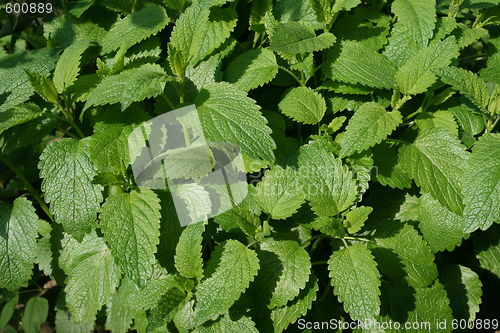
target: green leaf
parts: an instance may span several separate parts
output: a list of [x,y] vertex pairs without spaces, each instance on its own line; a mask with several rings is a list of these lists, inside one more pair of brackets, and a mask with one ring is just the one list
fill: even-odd
[[338,81],[354,84],[358,83],[370,87],[379,88],[392,89],[394,85],[396,70],[393,64],[383,55],[355,41],[344,41],[336,44],[329,52],[328,57],[330,61],[325,63],[324,68],[326,76]]
[[185,204],[186,209],[177,212],[182,226],[195,222],[206,221],[209,215],[212,211],[212,205],[209,192],[202,186],[196,183],[186,183],[176,186],[174,197],[180,198]]
[[66,308],[62,310],[57,310],[55,318],[55,326],[57,332],[78,333],[89,333],[93,332],[95,324],[95,318],[89,319],[91,320],[75,323],[71,315]]
[[25,71],[31,84],[35,90],[45,101],[50,102],[56,104],[58,103],[58,93],[54,85],[51,80],[44,75],[40,75],[35,72],[31,72],[25,69]]
[[170,22],[165,9],[165,8],[155,5],[145,7],[138,11],[130,14],[113,26],[111,30],[105,36],[102,43],[103,46],[102,51],[103,54],[107,54],[121,47],[127,49],[152,35],[158,34]]
[[172,67],[172,60],[176,57],[180,68],[176,71],[173,67],[174,74],[181,76],[184,70],[191,61],[198,49],[204,29],[207,29],[210,12],[209,8],[200,4],[200,1],[189,7],[181,14],[174,27],[171,34],[169,46],[169,58]]
[[412,32],[405,26],[400,22],[402,21],[397,21],[393,26],[390,36],[388,38],[388,44],[385,46],[383,54],[394,64],[399,67],[403,66],[412,56],[419,51],[422,47],[418,45],[414,38],[412,36]]
[[17,292],[14,296],[9,299],[3,307],[0,316],[0,327],[4,328],[9,322],[13,316],[16,305],[18,305],[19,299],[19,295]]
[[262,303],[270,309],[278,308],[284,306],[295,298],[308,282],[311,271],[311,260],[306,250],[300,246],[297,242],[289,240],[276,240],[272,238],[268,238],[260,243],[260,248],[257,252],[260,262],[261,267],[257,276],[249,289],[249,293],[256,293],[260,294],[258,302]]
[[18,52],[0,59],[0,112],[27,101],[34,93],[34,89],[29,80],[26,70],[32,73],[37,73],[39,76],[48,75],[53,69],[58,58],[58,55],[53,48],[44,48],[28,52]]
[[421,47],[426,47],[428,40],[432,38],[436,20],[436,4],[435,0],[395,0],[392,5],[392,12],[398,17],[398,21],[409,31],[410,35],[417,43]]
[[311,272],[309,280],[304,289],[302,289],[294,300],[289,302],[283,307],[273,309],[271,312],[271,318],[275,332],[282,332],[291,324],[295,323],[296,320],[305,315],[311,307],[312,309],[313,303],[316,299],[318,290],[319,290],[317,277]]
[[75,322],[84,322],[92,319],[114,292],[119,282],[120,273],[120,269],[115,263],[111,252],[106,245],[103,239],[99,237],[94,232],[85,235],[81,243],[77,243],[70,247],[64,246],[61,254],[61,258],[66,256],[67,260],[63,269],[68,276],[65,282],[66,301]]
[[170,40],[169,52],[180,52],[181,65],[180,72],[176,75],[182,75],[183,70],[189,65],[194,65],[211,53],[225,41],[233,30],[236,24],[236,14],[233,8],[229,7],[224,9],[218,8],[209,9],[209,2],[195,2],[182,13],[173,28]]
[[485,110],[488,105],[490,96],[485,83],[478,75],[462,68],[454,67],[446,67],[438,69],[432,71],[442,78],[440,79],[445,83],[450,85],[455,89],[468,98],[477,106],[483,110]]
[[483,67],[479,72],[480,77],[484,80],[488,82],[493,82],[499,84],[500,84],[500,53],[494,53],[493,55],[487,58],[486,67]]
[[196,322],[199,326],[209,320],[216,320],[218,316],[226,312],[229,308],[240,296],[248,287],[250,283],[257,274],[259,267],[259,261],[254,250],[248,248],[236,240],[230,239],[215,248],[205,270],[205,275],[207,278],[198,285],[195,295],[196,299],[195,307],[196,315]]
[[[386,284],[382,286],[382,303],[384,308],[389,309],[390,318],[382,318],[379,321],[389,322],[389,320],[401,322],[401,330],[390,330],[390,332],[402,332],[404,323],[419,323],[418,328],[416,324],[414,328],[410,325],[403,331],[417,333],[424,332],[433,333],[440,332],[445,333],[451,331],[451,323],[453,320],[452,311],[449,305],[449,300],[442,284],[436,282],[433,286],[425,288],[418,288],[414,289],[395,284]],[[437,328],[437,323],[441,324],[446,321],[445,327]]]
[[37,225],[38,218],[32,205],[25,197],[21,197],[14,200],[14,204],[11,204],[0,201],[0,269],[2,273],[0,276],[0,286],[9,290],[17,290],[22,287],[27,285],[28,280],[31,278],[36,251]]
[[117,262],[124,270],[129,277],[139,286],[144,285],[151,275],[153,263],[156,261],[155,256],[157,244],[159,243],[160,211],[159,199],[153,191],[143,188],[139,188],[127,193],[118,193],[108,197],[102,207],[102,210],[100,215],[102,232],[104,233],[104,238]]
[[202,240],[203,240],[202,235],[205,229],[205,222],[190,223],[183,231],[177,244],[175,258],[175,267],[181,275],[187,278],[196,278],[197,280],[201,280],[203,276]]
[[429,130],[435,128],[443,128],[449,131],[454,137],[458,137],[459,134],[457,124],[451,112],[442,110],[439,110],[433,113],[423,112],[418,115],[415,121],[420,130]]
[[91,44],[87,41],[79,41],[66,48],[62,54],[56,66],[54,73],[53,81],[56,88],[59,93],[63,93],[67,88],[73,84],[80,71],[80,62],[82,55],[89,46]]
[[463,189],[463,193],[465,206],[464,212],[465,222],[465,232],[472,232],[479,228],[482,230],[488,229],[495,220],[497,223],[500,216],[500,133],[490,133],[482,135],[474,146],[467,166]]
[[425,92],[437,79],[435,75],[429,70],[448,66],[453,58],[459,57],[458,49],[455,38],[452,36],[443,41],[437,41],[430,44],[429,47],[417,51],[414,56],[409,59],[406,64],[399,68],[396,74],[396,82],[401,92],[405,94],[413,95]]
[[188,62],[192,65],[196,64],[214,51],[230,36],[237,24],[237,13],[233,7],[221,8],[215,7],[210,9],[210,14],[206,23],[205,29],[201,30],[200,40],[192,59]]
[[413,144],[403,146],[400,150],[399,160],[404,171],[406,171],[424,191],[429,193],[445,207],[462,217],[464,205],[462,201],[462,186],[467,166],[468,154],[457,138],[452,136],[449,131],[439,128],[430,130],[422,131]]
[[440,273],[440,280],[443,284],[448,296],[453,313],[453,317],[468,320],[475,320],[480,308],[482,292],[482,283],[478,275],[474,271],[467,267],[459,265],[449,265],[444,272]]
[[[390,16],[384,13],[373,11],[367,7],[361,6],[341,17],[336,21],[332,31],[340,40],[355,40],[369,48],[379,52],[387,42],[387,38],[391,25]],[[349,2],[357,5],[356,1],[349,1]],[[336,1],[335,5],[339,4],[342,1]]]
[[477,114],[477,108],[470,102],[464,97],[462,97],[462,103],[461,103],[455,107],[446,110],[452,113],[459,127],[459,135],[462,142],[469,148],[471,148],[476,140],[475,136],[478,134],[483,132],[485,128],[483,117],[479,114]]
[[113,294],[111,300],[107,305],[107,315],[105,328],[112,331],[114,333],[127,333],[131,325],[134,316],[134,312],[125,302],[125,295],[119,290]]
[[27,122],[38,117],[44,113],[44,110],[41,110],[40,107],[33,103],[27,103],[16,106],[14,106],[4,111],[0,112],[0,134],[6,130],[10,128]]
[[379,183],[385,186],[402,189],[411,187],[412,182],[407,173],[403,171],[401,166],[398,161],[398,153],[396,149],[393,149],[389,143],[383,142],[372,148],[374,165],[377,166],[376,178]]
[[176,327],[180,333],[191,333],[193,329],[197,326],[196,319],[196,313],[193,308],[194,302],[196,301],[192,300],[186,303],[174,316],[174,322]]
[[498,237],[500,229],[496,226],[490,228],[489,233],[477,235],[474,239],[474,248],[476,256],[480,263],[481,268],[486,269],[500,278],[500,243]]
[[362,105],[354,114],[349,121],[343,136],[341,143],[340,157],[342,158],[351,155],[356,152],[360,152],[373,146],[385,139],[393,132],[402,121],[401,113],[396,109],[388,113],[380,104],[374,102],[370,102]]
[[335,36],[328,32],[324,32],[317,37],[313,29],[308,26],[298,22],[288,22],[286,23],[279,23],[270,39],[270,49],[273,51],[277,51],[290,54],[310,53],[316,51],[320,51],[328,48],[334,44],[336,40]]
[[461,23],[457,23],[457,29],[454,30],[454,35],[457,37],[459,49],[463,49],[472,44],[476,41],[488,35],[488,30],[481,27],[471,28],[465,24]]
[[331,6],[331,2],[328,0],[310,0],[311,6],[314,11],[316,18],[319,22],[324,22],[328,27],[328,25],[333,17],[332,9]]
[[316,124],[321,121],[326,111],[326,102],[321,94],[308,87],[298,87],[292,89],[285,94],[279,105],[280,111],[284,114],[298,122],[309,124]]
[[180,277],[173,275],[167,274],[165,269],[157,264],[154,264],[152,273],[150,278],[144,286],[140,288],[131,280],[127,277],[122,279],[120,287],[120,293],[122,293],[123,301],[124,304],[134,310],[139,311],[143,311],[148,310],[157,305],[163,295],[165,295],[168,290],[172,288],[180,289]]
[[464,218],[457,215],[444,207],[429,194],[426,193],[420,197],[421,208],[419,214],[419,228],[432,251],[435,252],[447,250],[452,251],[455,247],[460,245],[463,238],[467,235],[464,231]]
[[243,332],[254,333],[258,333],[257,329],[255,328],[255,324],[250,318],[246,317],[242,317],[237,320],[233,320],[229,317],[224,316],[215,322],[208,322],[202,325],[197,327],[192,333],[236,333]]
[[[249,210],[245,207],[238,206],[228,210],[220,214],[215,217],[215,222],[219,224],[222,229],[228,231],[242,230],[246,234],[249,236],[255,236],[255,234],[262,231],[262,223],[260,219],[256,214]],[[251,195],[247,196],[251,198]]]
[[93,177],[97,174],[89,156],[89,139],[78,141],[74,139],[64,138],[54,142],[43,151],[38,166],[40,170],[40,177],[43,178],[42,189],[45,193],[45,201],[50,204],[50,211],[58,222],[63,224],[65,231],[80,241],[83,239],[84,234],[90,232],[92,223],[96,221],[98,212],[102,201],[101,186],[92,184]]
[[285,219],[296,213],[298,208],[303,204],[305,200],[302,191],[302,187],[299,182],[299,177],[297,172],[292,168],[283,169],[278,166],[265,172],[265,177],[257,184],[254,198],[257,203],[267,215],[274,219]]
[[166,328],[166,324],[171,321],[179,310],[182,310],[187,303],[188,299],[185,290],[177,287],[173,287],[168,289],[167,291],[161,298],[157,305],[150,311],[150,315],[148,317],[148,323],[147,332],[154,332],[161,331]]
[[84,0],[76,3],[74,5],[71,9],[68,10],[71,14],[78,18],[90,7],[94,4],[95,0]]
[[[263,117],[259,111],[259,106],[243,92],[228,83],[221,82],[212,84],[203,89],[195,100],[195,102],[200,121],[207,139],[212,142],[227,142],[239,145],[242,151],[252,157],[265,159],[270,162],[274,161],[274,157],[273,150],[277,147],[270,135],[271,129],[266,126],[267,120]],[[259,141],[254,139],[259,137]]]
[[39,333],[41,325],[47,318],[49,310],[49,303],[47,299],[42,297],[37,296],[30,298],[26,304],[22,321],[24,332],[29,333]]
[[122,112],[134,102],[157,96],[164,91],[165,84],[169,79],[162,67],[157,64],[146,64],[141,67],[123,71],[116,75],[109,76],[102,80],[92,92],[88,95],[84,110],[94,106],[117,103],[121,102]]
[[360,206],[350,211],[346,216],[346,223],[348,228],[348,232],[351,234],[358,232],[363,226],[365,222],[368,218],[368,216],[373,210],[373,208],[368,206]]
[[438,274],[434,260],[434,256],[429,247],[416,230],[410,225],[389,221],[379,227],[374,235],[375,245],[369,245],[381,271],[395,281],[405,279],[409,286],[416,288],[430,286]]
[[344,303],[344,308],[353,320],[359,320],[370,319],[379,314],[380,310],[380,274],[371,252],[364,245],[358,244],[354,244],[341,250],[333,252],[328,262],[329,275],[331,279],[331,283],[340,302]]
[[352,173],[347,166],[343,165],[340,159],[336,158],[331,152],[308,145],[300,148],[300,154],[298,158],[300,181],[304,189],[306,198],[309,202],[313,210],[317,215],[334,216],[350,207],[355,201],[357,194],[357,186]]
[[[125,173],[126,169],[131,162],[129,142],[128,143],[129,136],[137,126],[151,117],[148,114],[140,109],[130,108],[122,114],[118,108],[112,108],[104,113],[98,115],[94,129],[94,133],[91,137],[90,142],[90,157],[96,169],[102,173],[111,173],[119,176],[123,175],[125,178]],[[118,117],[121,122],[115,122]]]
[[332,12],[335,13],[342,11],[342,10],[347,11],[355,7],[362,2],[360,1],[362,0],[338,0],[340,1],[335,1],[333,6],[332,8]]
[[278,72],[278,65],[274,53],[267,48],[248,50],[236,58],[228,65],[225,71],[225,80],[236,85],[237,88],[244,91],[249,91],[258,87],[262,86],[272,80]]

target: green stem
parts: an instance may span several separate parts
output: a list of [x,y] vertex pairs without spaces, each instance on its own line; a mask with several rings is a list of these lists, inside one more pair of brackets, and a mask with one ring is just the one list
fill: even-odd
[[86,137],[85,136],[84,134],[76,124],[73,120],[74,119],[70,118],[67,120],[69,123],[76,131],[82,139]]
[[477,28],[481,28],[483,24],[481,24],[481,22],[484,16],[484,14],[482,11],[476,18],[476,19],[472,26],[473,29]]
[[65,116],[64,120],[70,124],[76,131],[80,136],[82,138],[86,137],[85,136],[78,126],[76,124],[73,119],[72,114],[68,113],[63,107],[63,106],[58,103],[57,102],[57,106]]
[[286,68],[285,67],[279,66],[278,68],[282,70],[283,70],[289,74],[302,86],[303,86],[303,85],[300,79],[292,72]]
[[80,140],[80,138],[79,138],[75,135],[67,131],[60,127],[57,128],[57,129],[62,132],[66,135],[67,135],[77,140]]
[[498,123],[500,119],[500,115],[499,118],[498,116],[492,125],[490,129],[490,132],[495,128]]
[[180,92],[179,97],[181,105],[183,103],[184,103],[185,85],[185,74],[183,74],[180,81]]
[[312,262],[311,265],[313,266],[315,265],[328,264],[328,261],[324,260],[326,261],[320,261]]
[[410,142],[408,142],[401,140],[389,138],[385,139],[386,141],[391,142],[403,144],[410,144]]
[[345,246],[345,248],[348,248],[349,247],[345,239],[346,238],[343,238],[341,239]]
[[184,140],[185,140],[186,147],[190,147],[191,143],[190,137],[188,129],[185,125],[182,125],[183,132],[184,136]]
[[361,238],[348,236],[344,236],[342,240],[348,239],[349,240],[354,240],[367,242],[376,244],[374,243],[377,243],[373,241],[365,238]]
[[461,58],[457,59],[461,62],[465,60],[474,59],[480,57],[484,57],[488,55],[486,53],[482,53],[480,54],[471,55]]
[[175,108],[175,107],[168,97],[166,96],[164,92],[162,92],[161,95],[169,105],[173,111]]
[[42,288],[38,289],[34,289],[26,290],[18,291],[15,293],[19,294],[30,293],[39,292],[43,290]]
[[331,290],[331,288],[332,288],[330,284],[328,282],[327,286],[320,299],[320,301],[325,301],[328,295]]
[[300,247],[301,248],[303,248],[307,246],[312,240],[320,238],[324,238],[327,237],[326,235],[322,234],[318,235],[317,235],[310,238],[303,243]]
[[[486,134],[487,133],[489,133],[495,128],[498,123],[500,119],[500,115],[499,118],[498,116],[494,122],[493,122],[489,120],[485,121]],[[482,116],[485,118],[487,118],[484,115]]]
[[310,250],[309,254],[311,258],[319,244],[325,237],[326,239],[326,237],[324,234],[323,237],[319,237],[313,244]]
[[54,221],[53,217],[44,201],[42,199],[35,188],[34,188],[21,171],[5,156],[1,154],[0,155],[0,160],[1,160],[15,173],[18,178],[22,180],[25,185],[26,188],[39,204],[51,221]]

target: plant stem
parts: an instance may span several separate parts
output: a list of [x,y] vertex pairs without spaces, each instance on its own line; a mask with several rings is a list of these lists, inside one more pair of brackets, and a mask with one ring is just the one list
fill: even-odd
[[166,96],[164,92],[162,92],[161,95],[169,105],[173,111],[175,108],[175,107],[168,97]]
[[327,237],[325,235],[321,235],[324,237],[319,237],[313,244],[310,250],[309,254],[311,258],[320,242],[325,238]]
[[313,266],[315,265],[328,264],[328,261],[324,260],[326,261],[320,261],[312,262],[311,265]]
[[12,161],[2,154],[0,154],[0,160],[1,160],[15,173],[18,178],[22,180],[25,185],[26,188],[39,204],[51,221],[54,221],[53,217],[49,210],[47,206],[40,196],[37,191],[31,184],[24,175],[12,162]]
[[72,114],[67,112],[66,111],[63,107],[63,106],[58,103],[57,102],[57,106],[65,116],[64,120],[70,124],[77,132],[80,136],[81,138],[85,138],[85,136],[78,126],[77,126],[72,117]]
[[408,142],[401,140],[389,138],[385,139],[386,141],[391,142],[403,144],[410,144],[410,142]]
[[283,70],[289,74],[302,86],[303,86],[303,85],[300,79],[292,72],[286,68],[285,67],[279,66],[278,68],[282,70]]
[[58,127],[57,129],[67,135],[77,140],[80,140],[80,138],[79,138],[75,135],[71,133],[66,130],[65,131],[62,127]]
[[181,78],[180,83],[180,90],[179,97],[181,105],[183,103],[184,103],[185,85],[185,72]]
[[345,248],[348,248],[349,247],[345,239],[345,237],[341,239],[345,246]]
[[350,240],[354,240],[367,242],[372,243],[377,243],[373,241],[365,238],[361,238],[348,236],[344,236],[342,240],[346,239]]
[[188,129],[185,125],[182,125],[183,132],[184,136],[184,140],[185,140],[186,147],[190,147],[191,143],[190,137]]
[[327,297],[329,292],[330,292],[332,287],[331,286],[328,282],[327,286],[320,299],[320,301],[325,301]]

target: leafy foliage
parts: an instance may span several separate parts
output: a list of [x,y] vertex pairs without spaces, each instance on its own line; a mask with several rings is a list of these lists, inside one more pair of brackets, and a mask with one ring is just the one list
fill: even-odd
[[[18,7],[13,1],[0,5],[0,270],[0,332],[55,330],[59,332],[252,332],[317,332],[326,324],[378,322],[384,332],[452,332],[454,319],[476,320],[490,317],[499,306],[495,292],[500,276],[500,70],[499,1],[369,0],[262,0],[252,1],[202,0],[85,0],[56,2],[43,13],[8,13]],[[429,327],[384,328],[394,323],[430,323]],[[337,330],[379,331],[378,327],[353,328],[344,326]]]

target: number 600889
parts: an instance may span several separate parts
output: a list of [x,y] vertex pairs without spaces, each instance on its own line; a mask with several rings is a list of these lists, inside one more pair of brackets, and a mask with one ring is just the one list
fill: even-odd
[[34,14],[38,14],[51,13],[53,8],[51,3],[24,3],[10,2],[6,4],[6,11],[9,15],[11,13],[20,14],[20,13],[27,14],[27,13]]

